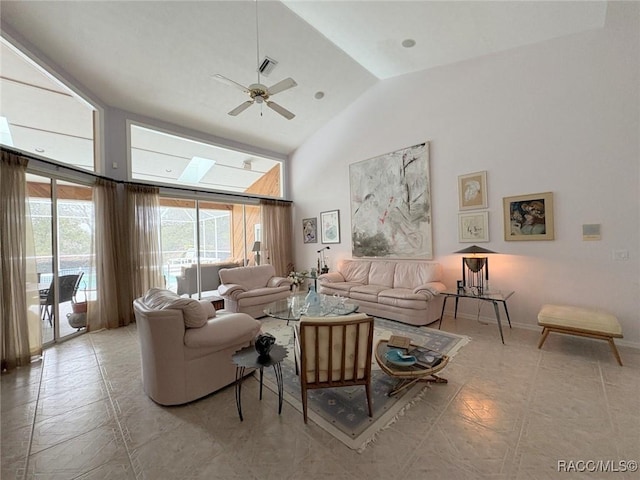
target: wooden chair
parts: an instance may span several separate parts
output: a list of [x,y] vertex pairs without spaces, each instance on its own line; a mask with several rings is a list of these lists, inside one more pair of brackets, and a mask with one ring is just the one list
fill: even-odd
[[296,374],[300,373],[301,392],[304,422],[307,423],[307,390],[312,389],[330,388],[359,385],[363,385],[366,390],[369,417],[372,417],[371,382],[371,370],[372,348],[374,326],[373,319],[365,314],[355,314],[338,317],[303,317],[294,330],[295,346],[295,362]]

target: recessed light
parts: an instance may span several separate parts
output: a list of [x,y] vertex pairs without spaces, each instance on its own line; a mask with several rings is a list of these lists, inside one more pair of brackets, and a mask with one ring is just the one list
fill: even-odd
[[42,148],[38,148],[40,147],[36,148],[35,147],[35,151],[38,153],[43,153],[46,151]]
[[416,45],[416,41],[412,39],[404,39],[406,40],[402,41],[402,46],[406,48],[410,48]]
[[324,92],[320,91],[319,91],[315,93],[314,97],[319,100],[320,99],[321,99],[325,96]]
[[171,173],[172,171],[172,169],[165,169],[166,174],[167,173]]

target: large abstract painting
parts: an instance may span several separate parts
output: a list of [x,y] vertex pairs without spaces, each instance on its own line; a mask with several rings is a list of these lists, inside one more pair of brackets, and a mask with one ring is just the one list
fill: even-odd
[[352,252],[353,257],[374,257],[432,259],[433,255],[431,226],[432,222],[431,213],[429,164],[429,143],[426,142],[377,157],[359,162],[350,165]]

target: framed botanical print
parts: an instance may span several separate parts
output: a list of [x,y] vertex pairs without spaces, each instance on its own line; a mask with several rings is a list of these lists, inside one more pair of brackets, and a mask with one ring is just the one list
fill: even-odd
[[334,244],[340,243],[340,221],[339,210],[333,210],[331,211],[321,212],[320,216],[321,234],[321,243],[326,244]]
[[548,240],[554,240],[553,196],[552,192],[541,193],[508,197],[503,198],[504,230],[504,236],[506,241]]
[[488,207],[487,192],[487,171],[482,171],[463,175],[459,175],[458,180],[459,206],[459,210],[483,209]]
[[307,218],[302,220],[303,232],[303,241],[306,245],[306,243],[317,243],[317,218]]
[[484,212],[462,213],[458,215],[459,219],[458,226],[459,238],[459,242],[489,242],[488,219],[488,212]]

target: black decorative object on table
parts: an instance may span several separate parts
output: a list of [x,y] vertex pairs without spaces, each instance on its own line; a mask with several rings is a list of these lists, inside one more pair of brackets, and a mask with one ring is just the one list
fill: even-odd
[[268,333],[257,335],[255,342],[255,348],[259,356],[259,360],[265,360],[269,358],[269,353],[274,344],[276,340],[274,336]]

